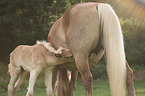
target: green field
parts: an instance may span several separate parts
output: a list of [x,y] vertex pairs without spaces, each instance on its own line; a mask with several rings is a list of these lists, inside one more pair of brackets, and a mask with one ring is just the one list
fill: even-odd
[[[103,79],[99,78],[98,80],[93,80],[93,96],[111,96],[110,94],[109,83],[107,77]],[[8,68],[3,64],[1,64],[0,77],[0,96],[8,96],[7,93],[7,87],[10,77],[8,73],[7,75],[7,72]],[[40,76],[36,81],[35,85],[34,96],[47,96],[46,93],[45,86],[44,82],[43,75],[41,76],[40,74]],[[136,95],[137,96],[145,96],[145,78],[141,80],[134,80]],[[82,83],[81,78],[82,77],[78,76],[76,87],[75,96],[85,96],[85,91]],[[28,79],[30,78],[27,78],[23,84],[22,83],[21,89],[17,94],[16,96],[26,96],[27,89],[28,85]],[[132,70],[133,68],[134,72],[139,72],[137,71],[144,70],[145,68],[145,66],[139,66],[135,65],[137,66],[132,66]],[[105,68],[100,66],[101,64],[98,64],[99,68],[100,69],[96,69],[97,76],[101,76],[99,75],[97,75],[101,73],[101,71],[97,71],[97,70],[101,69]],[[125,95],[127,96],[127,94]],[[57,96],[56,94],[55,96]],[[141,76],[142,78],[142,75]]]
[[[94,80],[93,83],[93,96],[110,96],[110,93],[108,80]],[[145,78],[144,80],[138,81],[135,80],[134,83],[135,83],[136,95],[137,96],[145,96]],[[75,94],[75,96],[85,96],[85,92],[82,84],[80,80],[78,80],[76,89]],[[41,83],[43,87],[42,88],[38,88],[38,85],[36,84],[37,89],[36,87],[34,91],[34,96],[46,96],[45,87],[44,89],[43,83],[42,83]],[[21,89],[17,94],[16,96],[25,96],[26,92],[26,89]],[[7,96],[7,91],[5,90],[1,90],[0,93],[1,93],[0,96]],[[41,78],[35,83],[39,83],[42,82],[41,79]]]

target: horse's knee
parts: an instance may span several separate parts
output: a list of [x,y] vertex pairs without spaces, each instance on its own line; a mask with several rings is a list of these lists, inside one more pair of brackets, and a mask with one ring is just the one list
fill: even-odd
[[47,96],[53,96],[54,91],[51,89],[53,88],[47,87],[46,86]]
[[82,77],[83,83],[86,90],[90,90],[92,86],[92,83],[93,77],[91,73],[87,74],[87,73],[83,76]]
[[14,74],[19,74],[21,71],[21,67],[20,66],[16,66],[12,63],[11,62],[8,66],[9,70],[8,71],[10,74],[10,76]]
[[14,88],[12,86],[8,85],[8,96],[14,96],[12,95],[14,91]]
[[15,88],[11,87],[8,87],[8,96],[15,96],[16,95]]

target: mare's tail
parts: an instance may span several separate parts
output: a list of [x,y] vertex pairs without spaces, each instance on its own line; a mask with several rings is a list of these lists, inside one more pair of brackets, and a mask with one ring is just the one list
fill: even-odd
[[98,7],[99,18],[100,22],[103,32],[103,40],[104,48],[106,52],[107,69],[109,78],[110,87],[112,96],[125,96],[126,80],[126,62],[125,64],[126,59],[125,58],[124,45],[122,32],[119,20],[115,12],[111,7],[110,5],[106,4],[99,4]]

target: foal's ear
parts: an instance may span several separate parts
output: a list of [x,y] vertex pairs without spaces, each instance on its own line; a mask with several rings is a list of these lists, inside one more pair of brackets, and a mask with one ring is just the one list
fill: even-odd
[[40,40],[39,42],[37,39],[36,44],[40,44]]

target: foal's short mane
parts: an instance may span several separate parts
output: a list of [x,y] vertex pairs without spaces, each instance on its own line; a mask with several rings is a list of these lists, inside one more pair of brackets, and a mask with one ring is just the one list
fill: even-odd
[[38,40],[37,39],[36,44],[50,44],[50,45],[52,44],[44,40],[40,41]]
[[46,40],[40,41],[38,41],[37,39],[36,44],[41,44],[50,52],[55,53],[57,50],[54,49],[54,47],[52,47],[51,43],[44,41]]

